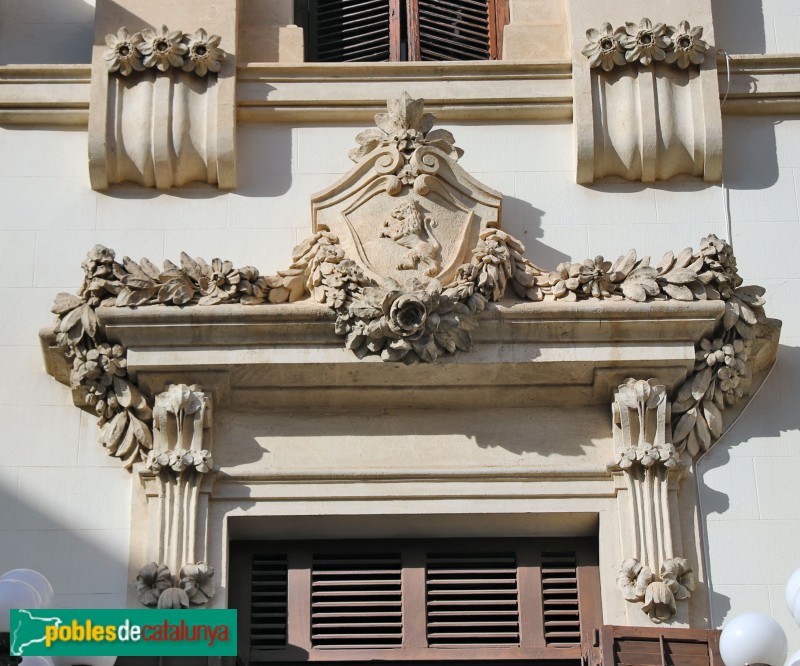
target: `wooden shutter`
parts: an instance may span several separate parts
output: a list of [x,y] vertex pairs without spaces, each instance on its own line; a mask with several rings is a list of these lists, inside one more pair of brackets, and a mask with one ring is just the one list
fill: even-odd
[[546,552],[542,554],[541,575],[545,639],[547,645],[562,646],[579,645],[581,641],[579,596],[578,589],[576,556],[574,551]]
[[719,631],[684,629],[662,629],[608,626],[603,628],[601,634],[602,666],[724,666],[718,651]]
[[357,649],[399,647],[402,643],[403,634],[402,627],[401,586],[402,569],[400,555],[376,553],[366,557],[336,554],[314,556],[311,577],[311,644],[317,648]]
[[428,645],[432,647],[520,645],[519,614],[516,553],[476,553],[428,554],[426,570],[427,624]]
[[288,578],[287,561],[285,556],[254,556],[252,566],[252,592],[250,614],[250,640],[252,647],[260,649],[284,649],[287,643],[288,597]]
[[410,59],[428,61],[479,60],[499,59],[501,55],[502,29],[507,22],[507,0],[408,0],[408,26]]
[[397,24],[396,10],[397,0],[311,0],[308,14],[307,59],[311,61],[326,62],[389,61],[392,55],[392,24]]

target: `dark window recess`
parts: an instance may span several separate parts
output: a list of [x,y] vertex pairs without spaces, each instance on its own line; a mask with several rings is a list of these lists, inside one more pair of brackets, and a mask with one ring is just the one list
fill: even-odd
[[438,61],[501,59],[503,30],[509,19],[508,0],[296,0],[296,22],[306,26],[306,57],[308,61],[325,62]]
[[521,660],[539,660],[535,663],[577,666],[601,625],[596,541],[583,539],[487,539],[255,542],[231,544],[230,601],[239,611],[239,652],[244,664],[283,664],[321,660],[338,666],[366,661],[427,663],[446,656],[451,661],[479,659],[486,665]]

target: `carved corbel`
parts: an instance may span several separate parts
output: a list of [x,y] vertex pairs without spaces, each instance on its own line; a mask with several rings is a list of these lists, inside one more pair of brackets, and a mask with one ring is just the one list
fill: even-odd
[[[214,593],[213,568],[201,560],[205,557],[205,542],[208,501],[215,470],[211,450],[211,400],[198,387],[181,384],[171,386],[155,398],[153,425],[154,444],[140,473],[145,484],[155,485],[155,491],[147,494],[157,500],[157,509],[148,513],[156,524],[150,534],[156,538],[151,551],[154,561],[142,568],[136,582],[140,599],[144,605],[157,605],[161,608],[178,608],[206,604]],[[179,576],[173,577],[172,572],[179,572]]]
[[722,176],[722,137],[718,82],[713,47],[703,39],[704,27],[681,20],[674,26],[644,18],[638,23],[630,22],[616,28],[606,21],[599,29],[592,27],[586,30],[586,41],[576,32],[576,49],[573,54],[573,79],[575,90],[574,118],[577,153],[577,182],[585,185],[608,176],[649,183],[684,175],[700,177],[709,182],[718,182]]
[[226,190],[235,187],[235,64],[237,2],[233,0],[199,0],[170,7],[153,4],[143,8],[142,3],[131,0],[97,0],[89,120],[89,161],[91,186],[96,190],[106,190],[112,185],[127,182],[163,190],[200,181]]
[[676,601],[688,599],[695,587],[695,577],[689,561],[675,554],[672,517],[678,512],[670,488],[671,484],[677,483],[684,472],[677,450],[669,441],[671,410],[665,386],[650,381],[629,379],[617,390],[612,407],[615,456],[613,468],[624,475],[629,499],[630,557],[623,562],[616,582],[626,600],[633,602],[644,602],[643,609],[656,624],[668,620],[677,613]]

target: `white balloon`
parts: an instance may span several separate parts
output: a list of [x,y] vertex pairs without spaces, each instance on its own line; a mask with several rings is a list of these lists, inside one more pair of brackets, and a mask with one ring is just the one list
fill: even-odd
[[787,663],[787,666],[800,666],[800,651],[798,651],[792,655]]
[[797,624],[800,625],[800,595],[799,593],[795,599],[794,606],[790,610]]
[[40,573],[36,571],[28,569],[16,569],[7,572],[0,577],[0,580],[18,580],[26,583],[35,589],[41,598],[42,608],[51,608],[54,600],[54,592],[52,586],[46,577]]
[[60,656],[56,657],[52,657],[54,666],[73,666],[77,665],[84,666],[113,666],[117,658],[116,656],[90,656],[84,657],[68,656]]
[[788,649],[787,639],[780,625],[769,616],[758,613],[745,613],[734,618],[726,624],[720,637],[720,654],[726,666],[744,666],[757,663],[772,666],[782,666],[785,661]]
[[30,585],[22,581],[12,580],[0,580],[0,632],[10,632],[10,610],[24,608],[28,609],[41,607],[41,599],[35,589]]
[[22,658],[20,666],[54,666],[53,661],[49,657],[39,656],[27,656]]

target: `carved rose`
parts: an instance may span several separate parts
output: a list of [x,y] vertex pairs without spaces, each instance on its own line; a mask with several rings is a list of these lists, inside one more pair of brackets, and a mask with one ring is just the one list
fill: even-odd
[[615,31],[610,23],[605,22],[599,30],[592,28],[585,32],[589,43],[583,47],[582,52],[589,60],[590,68],[600,67],[605,71],[611,71],[615,65],[621,66],[626,63],[624,51],[620,40],[625,34],[624,28],[619,28]]
[[634,23],[628,22],[625,29],[627,34],[621,37],[622,46],[626,49],[625,59],[629,62],[638,61],[647,67],[653,60],[660,61],[664,60],[666,56],[666,50],[671,43],[670,38],[666,35],[667,29],[664,23],[658,23],[654,25],[650,19],[643,18],[638,27]]
[[705,54],[709,49],[709,45],[702,39],[703,27],[698,25],[691,29],[689,22],[685,20],[679,23],[677,28],[670,26],[669,28],[672,50],[666,54],[665,63],[676,63],[680,69],[687,69],[690,64],[699,65],[704,62]]
[[184,36],[181,31],[169,31],[165,25],[159,31],[148,29],[142,31],[142,43],[138,44],[137,48],[144,58],[143,63],[146,68],[156,68],[164,73],[171,67],[180,68],[184,66],[184,57],[188,51],[187,45],[182,42]]
[[652,571],[648,567],[644,566],[634,557],[623,562],[617,578],[617,585],[626,600],[631,601],[640,601],[645,598],[646,591],[653,579]]
[[660,623],[668,620],[675,615],[677,611],[675,597],[667,584],[661,581],[656,581],[651,583],[646,590],[643,609],[654,623]]
[[187,48],[187,53],[182,69],[187,72],[193,71],[199,76],[204,76],[209,72],[219,72],[221,68],[221,62],[226,56],[225,52],[219,48],[221,38],[218,34],[209,36],[205,30],[201,28],[193,36],[184,36],[184,42]]
[[109,49],[104,55],[108,72],[119,72],[124,76],[130,75],[134,70],[141,71],[145,69],[141,54],[137,47],[142,43],[143,39],[141,33],[130,34],[125,27],[121,27],[116,35],[110,34],[104,38]]
[[431,300],[429,291],[403,294],[391,303],[387,319],[388,328],[399,337],[410,338],[419,337],[426,324]]
[[214,596],[215,588],[212,578],[214,575],[214,569],[206,563],[202,562],[195,564],[187,564],[182,567],[180,573],[180,588],[185,591],[188,598],[193,605],[202,605],[207,603]]
[[170,587],[162,592],[158,599],[158,609],[185,609],[190,607],[190,601],[186,591],[178,587]]
[[696,586],[696,578],[687,560],[679,557],[667,560],[661,565],[661,578],[673,594],[676,600],[684,600],[690,597]]
[[163,591],[171,587],[172,583],[171,573],[166,565],[151,562],[143,567],[140,571],[136,579],[136,587],[141,603],[146,606],[156,606]]

